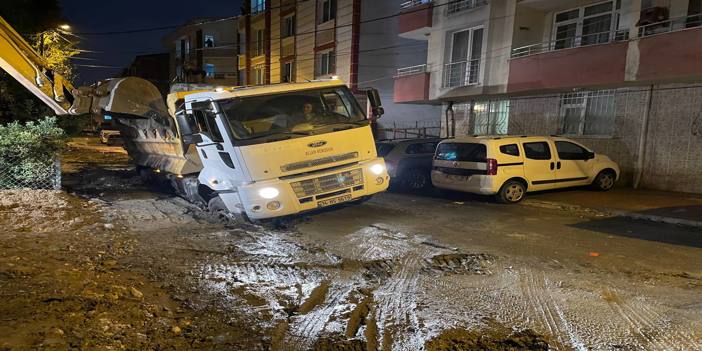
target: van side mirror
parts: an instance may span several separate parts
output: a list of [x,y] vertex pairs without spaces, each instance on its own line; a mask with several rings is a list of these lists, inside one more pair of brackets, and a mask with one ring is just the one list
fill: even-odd
[[367,91],[367,96],[371,106],[373,115],[377,119],[384,114],[384,109],[382,106],[382,102],[379,93],[377,89],[371,89]]
[[183,135],[183,143],[187,145],[198,144],[203,142],[202,136],[199,134],[186,134],[188,135]]

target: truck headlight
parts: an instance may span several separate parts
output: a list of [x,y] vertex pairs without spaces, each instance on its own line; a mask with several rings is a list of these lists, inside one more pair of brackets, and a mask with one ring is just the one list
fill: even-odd
[[385,166],[382,164],[375,164],[369,167],[370,170],[373,174],[378,175],[382,174],[385,170]]
[[276,198],[279,194],[279,190],[275,188],[271,187],[267,187],[259,190],[259,196],[260,196],[265,199],[271,199]]

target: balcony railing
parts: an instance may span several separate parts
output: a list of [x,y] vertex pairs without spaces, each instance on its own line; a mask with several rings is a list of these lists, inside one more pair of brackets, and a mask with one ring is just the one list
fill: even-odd
[[457,87],[478,84],[480,68],[480,60],[473,60],[449,63],[444,65],[443,78],[443,87],[447,88],[452,87]]
[[395,78],[399,78],[401,77],[419,74],[428,72],[427,71],[427,65],[425,64],[421,64],[423,65],[419,65],[401,68],[397,69],[397,74],[396,72]]
[[424,4],[427,4],[432,2],[432,0],[409,0],[411,1],[406,1],[400,4],[400,9],[402,10],[409,9],[416,6]]
[[447,3],[447,15],[452,15],[464,11],[476,8],[488,4],[488,0],[449,0],[449,3]]
[[665,33],[682,30],[689,28],[702,26],[702,13],[688,16],[674,18],[659,22],[645,25],[639,27],[639,37],[644,37],[662,33]]
[[522,57],[546,52],[578,47],[602,44],[628,40],[629,38],[629,30],[618,30],[616,31],[611,31],[595,33],[590,34],[577,37],[572,37],[518,47],[512,49],[511,57],[514,58]]

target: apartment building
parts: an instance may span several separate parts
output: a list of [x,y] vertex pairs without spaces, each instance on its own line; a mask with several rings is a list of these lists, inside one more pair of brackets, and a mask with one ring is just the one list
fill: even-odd
[[391,1],[347,0],[247,0],[244,5],[244,13],[239,19],[238,26],[241,51],[239,58],[239,78],[242,84],[253,85],[271,84],[337,77],[348,84],[351,89],[361,97],[364,90],[372,87],[379,90],[386,112],[380,123],[404,121],[411,122],[437,118],[439,106],[395,104],[393,97],[393,79],[396,67],[423,62],[427,54],[426,44],[399,37],[397,30],[397,5]]
[[399,21],[400,37],[428,42],[428,53],[425,64],[412,68],[398,67],[401,73],[395,80],[395,101],[399,103],[437,103],[443,105],[442,122],[444,135],[479,134],[564,134],[612,157],[622,166],[624,183],[655,189],[702,193],[702,83],[702,0],[439,0],[405,2]]
[[169,67],[171,83],[196,83],[220,85],[239,85],[238,74],[238,57],[239,51],[238,32],[238,20],[235,16],[225,18],[202,18],[194,19],[170,33],[163,40],[163,44],[169,49],[170,57],[170,63]]

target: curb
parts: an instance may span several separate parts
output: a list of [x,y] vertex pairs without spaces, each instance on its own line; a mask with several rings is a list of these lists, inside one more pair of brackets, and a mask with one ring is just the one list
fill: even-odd
[[613,217],[619,217],[667,224],[697,228],[702,228],[702,221],[698,221],[672,217],[643,214],[635,212],[618,210],[609,208],[596,208],[558,202],[535,200],[527,200],[523,202],[523,204],[529,206],[541,208],[558,209],[566,211],[576,211],[593,213],[597,216],[602,217],[608,216]]

